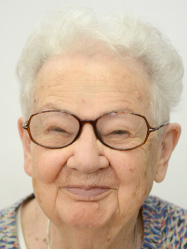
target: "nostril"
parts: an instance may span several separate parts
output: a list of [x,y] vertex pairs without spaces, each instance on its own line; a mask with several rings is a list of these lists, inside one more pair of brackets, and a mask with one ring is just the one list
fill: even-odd
[[81,151],[83,152],[76,151],[67,161],[67,167],[72,168],[70,169],[75,169],[83,173],[84,173],[88,174],[93,173],[101,169],[105,168],[109,166],[109,162],[105,156],[102,156],[96,153],[92,153],[92,151]]

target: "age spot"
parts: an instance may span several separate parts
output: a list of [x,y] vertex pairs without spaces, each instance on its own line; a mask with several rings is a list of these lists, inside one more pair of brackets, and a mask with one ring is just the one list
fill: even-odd
[[133,173],[135,169],[133,168],[129,168],[129,171]]
[[85,99],[81,99],[81,103],[83,104],[87,103],[85,101]]

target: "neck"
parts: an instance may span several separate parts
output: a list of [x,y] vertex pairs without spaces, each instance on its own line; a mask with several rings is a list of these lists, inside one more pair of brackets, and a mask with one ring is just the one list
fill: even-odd
[[[138,219],[138,214],[127,222],[126,226],[119,226],[119,221],[115,223],[108,224],[99,229],[84,227],[74,227],[66,225],[61,226],[57,225],[57,226],[51,222],[49,228],[49,239],[50,249],[63,249],[67,248],[72,249],[125,249],[133,249],[135,240],[135,230],[137,219],[138,221],[138,236],[137,240],[140,245],[142,241],[143,231],[143,224],[140,215]],[[47,225],[47,218],[41,210],[34,199],[27,204],[23,207],[22,214],[22,221],[26,244],[31,248],[35,248],[38,247],[39,240],[35,241],[33,238],[37,237],[41,238],[40,249],[46,249],[46,241],[47,233],[46,235]],[[36,218],[33,222],[33,211]],[[32,234],[32,236],[27,237],[27,234]],[[141,248],[141,246],[137,246],[136,249]]]
[[124,227],[120,228],[115,228],[114,224],[109,225],[109,224],[105,227],[98,229],[85,228],[64,226],[60,229],[56,227],[53,223],[50,223],[49,230],[49,234],[48,234],[50,249],[60,249],[64,248],[79,249],[114,249],[112,248],[119,249],[133,249],[135,244],[136,236],[136,218],[133,222],[132,220]]

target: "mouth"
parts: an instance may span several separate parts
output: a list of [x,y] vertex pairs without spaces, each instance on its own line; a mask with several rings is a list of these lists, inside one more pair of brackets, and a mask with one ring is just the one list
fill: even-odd
[[97,198],[101,196],[111,190],[111,188],[104,186],[67,186],[63,188],[69,193],[81,199],[86,200],[88,199],[89,200]]

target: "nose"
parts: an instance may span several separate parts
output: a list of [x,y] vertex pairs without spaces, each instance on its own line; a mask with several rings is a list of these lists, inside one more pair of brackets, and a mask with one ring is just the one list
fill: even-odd
[[72,156],[68,159],[67,164],[68,167],[71,168],[78,170],[83,173],[90,174],[95,172],[101,169],[108,167],[109,163],[106,157],[104,156],[103,151],[103,146],[99,140],[95,136],[93,128],[91,124],[85,124],[83,125],[81,134],[77,140],[72,144],[73,148],[73,152]]

